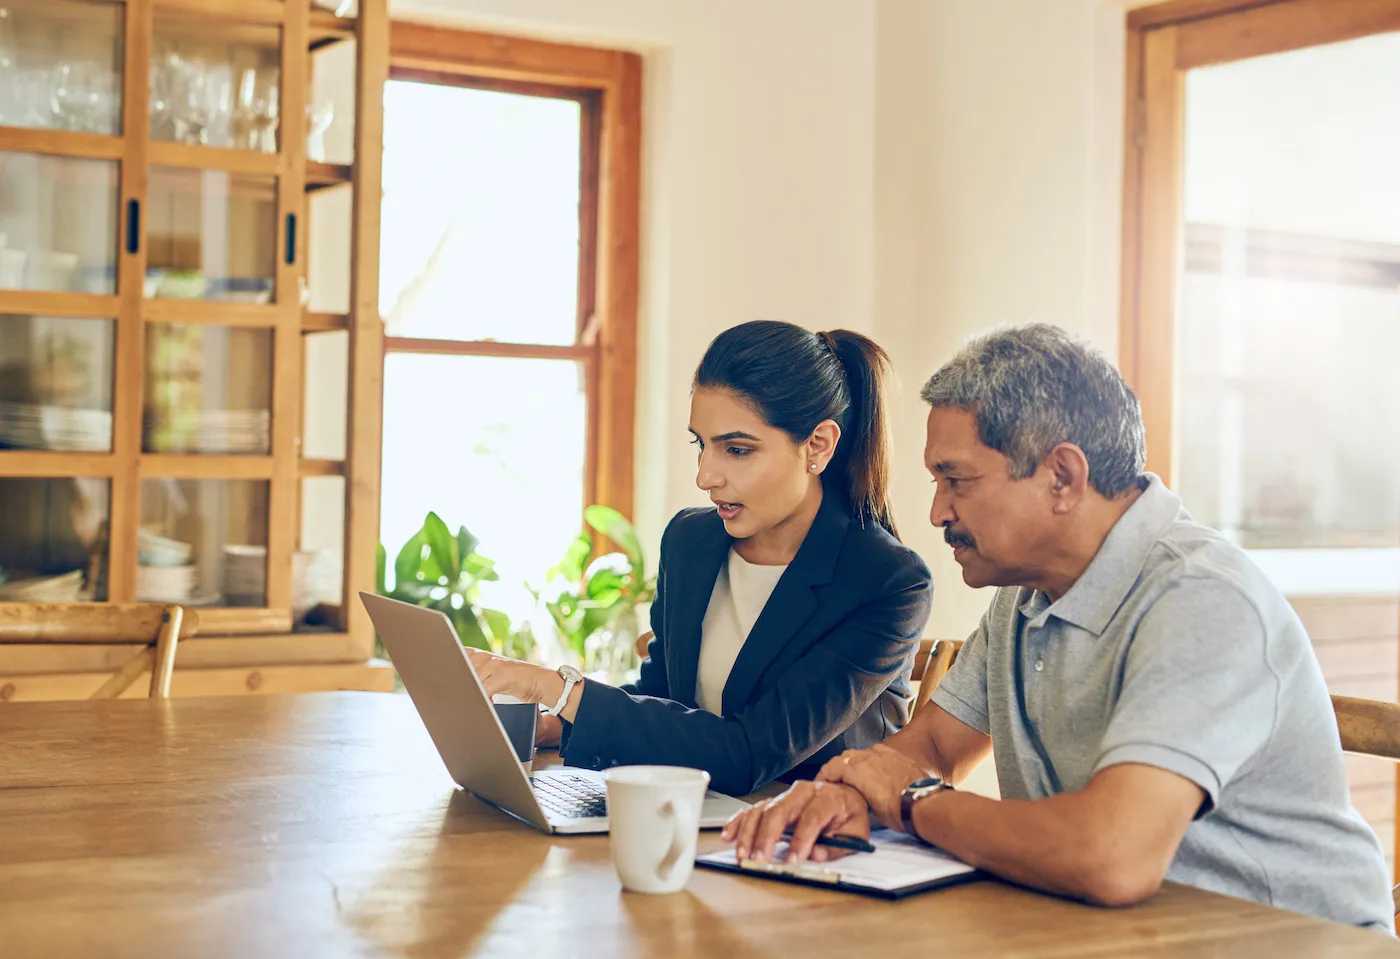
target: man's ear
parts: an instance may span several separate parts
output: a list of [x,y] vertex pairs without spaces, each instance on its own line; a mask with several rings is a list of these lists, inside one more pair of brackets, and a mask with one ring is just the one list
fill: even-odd
[[1049,492],[1053,502],[1053,511],[1057,514],[1070,513],[1083,499],[1089,491],[1089,467],[1086,456],[1077,445],[1066,442],[1056,446],[1042,462],[1041,468],[1045,471],[1049,482]]

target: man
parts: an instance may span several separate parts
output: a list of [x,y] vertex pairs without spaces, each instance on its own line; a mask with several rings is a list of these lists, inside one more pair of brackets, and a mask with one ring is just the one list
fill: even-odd
[[[741,856],[767,859],[789,826],[793,860],[829,855],[813,841],[822,831],[867,834],[871,820],[911,832],[981,869],[1021,884],[1106,905],[1130,905],[1152,894],[1167,879],[1338,921],[1390,930],[1394,924],[1385,863],[1377,838],[1352,807],[1331,703],[1308,636],[1287,602],[1237,546],[1194,521],[1157,477],[1144,473],[1145,441],[1138,400],[1107,360],[1055,327],[1037,325],[998,332],[973,343],[930,379],[921,394],[930,405],[924,461],[937,483],[930,520],[941,527],[969,586],[999,586],[987,613],[927,705],[905,729],[872,749],[846,752],[824,766],[816,783],[797,783],[783,795],[736,817],[724,831]],[[995,801],[951,788],[992,750],[1003,798]]]

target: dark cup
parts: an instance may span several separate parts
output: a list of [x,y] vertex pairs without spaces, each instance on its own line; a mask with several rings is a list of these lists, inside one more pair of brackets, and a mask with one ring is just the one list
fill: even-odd
[[533,761],[536,730],[539,707],[533,703],[512,702],[493,704],[502,725],[520,761],[529,762]]

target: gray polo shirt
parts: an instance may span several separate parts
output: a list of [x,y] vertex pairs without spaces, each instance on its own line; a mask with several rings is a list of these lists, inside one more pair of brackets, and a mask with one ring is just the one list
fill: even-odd
[[[1199,786],[1208,798],[1181,843],[1167,879],[1345,923],[1394,929],[1386,864],[1377,837],[1351,805],[1334,713],[1309,637],[1287,601],[1237,546],[1192,520],[1177,496],[1149,473],[1144,492],[1120,519],[1081,578],[1056,603],[1031,588],[1002,588],[931,700],[963,722],[991,736],[1001,791],[1006,798],[1031,799],[1084,788],[1097,771],[1121,763],[1142,763],[1178,774]],[[1019,633],[1024,708],[1018,695],[1015,662]]]

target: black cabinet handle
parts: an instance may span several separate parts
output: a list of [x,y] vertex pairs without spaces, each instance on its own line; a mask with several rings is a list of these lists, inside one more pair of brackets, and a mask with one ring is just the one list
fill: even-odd
[[134,198],[128,200],[127,221],[126,250],[129,254],[135,254],[139,251],[140,231],[140,201]]
[[296,258],[296,215],[292,213],[287,214],[286,231],[286,243],[285,262],[289,265],[295,264]]

